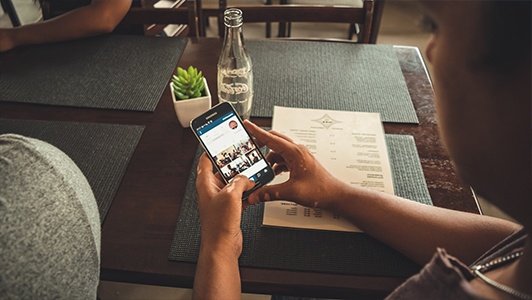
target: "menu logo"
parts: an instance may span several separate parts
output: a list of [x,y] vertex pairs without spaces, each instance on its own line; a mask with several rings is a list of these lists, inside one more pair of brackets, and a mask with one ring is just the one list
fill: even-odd
[[332,118],[326,114],[324,114],[321,118],[313,120],[311,121],[318,123],[324,127],[326,129],[335,124],[342,123],[341,121],[336,120]]

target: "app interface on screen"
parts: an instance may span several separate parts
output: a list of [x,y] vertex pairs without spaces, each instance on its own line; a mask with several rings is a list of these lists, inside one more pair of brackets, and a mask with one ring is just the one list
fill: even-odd
[[214,160],[226,178],[230,181],[238,174],[242,174],[255,181],[263,174],[268,172],[267,167],[267,163],[260,157],[259,150],[255,146],[251,140],[240,122],[232,111],[222,117],[200,127],[197,131],[198,135],[205,145],[207,149],[213,156]]

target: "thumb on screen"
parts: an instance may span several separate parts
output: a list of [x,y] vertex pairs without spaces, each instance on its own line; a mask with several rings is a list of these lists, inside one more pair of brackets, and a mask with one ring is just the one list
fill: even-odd
[[245,191],[253,188],[255,184],[256,183],[252,180],[248,179],[246,176],[242,175],[238,175],[225,187],[227,187],[227,191],[230,192],[234,189],[240,194],[241,194]]

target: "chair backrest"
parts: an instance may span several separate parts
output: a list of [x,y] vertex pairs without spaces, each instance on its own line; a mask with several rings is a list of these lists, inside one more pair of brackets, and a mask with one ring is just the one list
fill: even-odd
[[[373,27],[378,30],[378,24],[373,24],[375,13],[382,14],[382,4],[378,3],[378,7],[380,11],[375,11],[374,6],[377,2],[382,2],[385,0],[363,0],[360,7],[353,6],[327,5],[294,5],[290,4],[274,5],[235,6],[242,10],[244,18],[244,23],[273,22],[287,23],[298,22],[315,22],[356,24],[357,30],[357,41],[361,43],[366,43],[375,42],[376,38],[376,32],[372,32]],[[227,0],[219,0],[219,8],[217,12],[219,20],[219,34],[223,37],[223,12],[227,7]],[[212,9],[208,10],[203,10],[198,13],[210,16],[215,15]],[[200,27],[204,26],[203,25],[200,18]],[[321,3],[327,3],[325,0]],[[380,16],[378,19],[380,23]]]
[[175,2],[170,7],[154,7],[154,3],[158,1],[142,1],[142,7],[131,7],[130,9],[122,21],[123,24],[144,24],[144,35],[157,35],[169,24],[176,24],[180,25],[172,36],[187,35],[191,37],[198,37],[197,13],[196,0],[180,0]]

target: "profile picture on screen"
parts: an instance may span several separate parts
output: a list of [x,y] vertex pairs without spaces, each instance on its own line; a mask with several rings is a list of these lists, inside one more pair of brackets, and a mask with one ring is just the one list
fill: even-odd
[[232,129],[234,129],[238,127],[238,126],[237,122],[233,120],[234,121],[230,121],[229,123],[229,127]]

